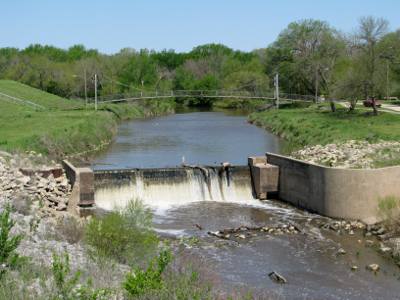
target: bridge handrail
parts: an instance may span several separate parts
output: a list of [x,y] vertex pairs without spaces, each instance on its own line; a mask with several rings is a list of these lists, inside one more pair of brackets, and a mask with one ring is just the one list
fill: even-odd
[[41,105],[35,103],[31,101],[22,99],[0,92],[0,96],[2,96],[14,102],[20,103],[21,104],[30,106],[41,109],[45,109],[45,107]]
[[[205,98],[212,98],[253,99],[276,100],[276,97],[271,92],[257,91],[220,90],[158,90],[154,91],[137,91],[126,94],[118,94],[103,96],[98,98],[98,103],[111,103],[153,99],[168,98],[188,98],[192,97]],[[280,100],[315,102],[315,95],[306,95],[296,94],[280,93],[279,96]],[[325,98],[324,101],[345,102],[343,99],[339,99]],[[95,98],[90,98],[91,103]]]

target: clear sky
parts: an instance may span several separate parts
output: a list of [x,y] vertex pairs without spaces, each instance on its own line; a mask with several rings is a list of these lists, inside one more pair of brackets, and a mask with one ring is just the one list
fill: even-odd
[[33,43],[48,44],[64,48],[77,44],[83,44],[89,48],[95,48],[105,53],[114,53],[125,47],[157,49],[175,49],[179,51],[188,51],[198,45],[211,42],[222,43],[235,49],[248,50],[265,47],[275,40],[280,31],[293,21],[308,18],[325,20],[338,29],[347,32],[355,30],[359,17],[369,15],[386,18],[390,23],[392,30],[400,28],[400,0],[222,0],[90,0],[1,0],[0,35],[0,47],[15,47],[22,48]]

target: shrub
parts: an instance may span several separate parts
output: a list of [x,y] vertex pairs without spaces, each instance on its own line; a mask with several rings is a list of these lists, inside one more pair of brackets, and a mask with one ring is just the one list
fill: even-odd
[[53,256],[52,270],[54,283],[56,288],[54,299],[71,300],[96,300],[109,299],[108,296],[110,295],[111,291],[107,289],[93,289],[91,283],[90,278],[87,283],[82,285],[78,283],[81,276],[80,272],[71,273],[68,254],[64,253],[61,257],[55,254]]
[[130,296],[137,296],[142,295],[151,290],[161,289],[163,285],[162,276],[165,269],[172,259],[172,256],[170,250],[164,250],[160,252],[159,256],[152,260],[146,270],[144,270],[137,268],[132,272],[127,274],[125,282],[124,281],[123,286]]
[[389,228],[390,229],[396,231],[400,231],[400,199],[393,196],[389,196],[379,200],[378,209],[379,212],[384,222]]
[[0,214],[0,281],[8,269],[13,269],[18,265],[20,258],[16,251],[22,239],[22,235],[16,235],[12,237],[10,236],[10,232],[15,223],[10,217],[11,207],[7,206]]
[[102,217],[92,219],[86,227],[85,234],[85,240],[88,246],[89,254],[94,258],[111,258],[121,263],[132,264],[143,258],[147,255],[151,255],[155,252],[158,241],[157,236],[150,227],[152,218],[150,211],[137,200],[132,200],[124,210],[114,211]]

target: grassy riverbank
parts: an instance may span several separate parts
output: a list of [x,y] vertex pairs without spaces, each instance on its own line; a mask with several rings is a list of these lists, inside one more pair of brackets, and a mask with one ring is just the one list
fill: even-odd
[[13,101],[6,97],[0,95],[0,149],[10,152],[32,150],[51,156],[58,157],[92,150],[110,141],[115,133],[118,121],[172,112],[174,108],[174,102],[166,100],[147,101],[146,103],[124,104],[114,104],[100,105],[97,113],[90,105],[87,109],[81,102],[65,99],[13,81],[0,80],[0,92],[20,99],[27,100],[41,105],[45,109],[40,109]]
[[400,116],[395,114],[385,113],[381,113],[377,116],[373,116],[363,110],[358,110],[351,112],[344,108],[338,108],[336,112],[332,113],[326,105],[312,105],[305,108],[292,108],[289,106],[279,110],[272,110],[251,114],[248,120],[257,125],[266,128],[285,139],[295,148],[306,146],[319,144],[324,145],[330,143],[341,143],[348,140],[365,140],[371,142],[376,142],[380,140],[398,140],[400,137]]

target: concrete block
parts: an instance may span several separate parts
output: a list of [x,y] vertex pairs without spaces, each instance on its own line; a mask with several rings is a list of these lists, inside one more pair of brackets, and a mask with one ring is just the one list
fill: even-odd
[[95,202],[94,189],[94,175],[93,171],[89,168],[78,168],[74,166],[68,161],[63,161],[63,165],[68,179],[73,188],[71,196],[69,203],[70,203],[69,208],[71,210],[75,210],[81,207],[89,207],[94,206]]
[[250,167],[257,164],[265,164],[267,163],[267,159],[266,156],[258,156],[254,157],[249,157],[248,160],[248,164]]
[[268,193],[278,192],[279,184],[279,167],[271,164],[267,164],[266,157],[249,157],[248,161],[250,167],[253,186],[255,194],[258,199],[267,199]]

